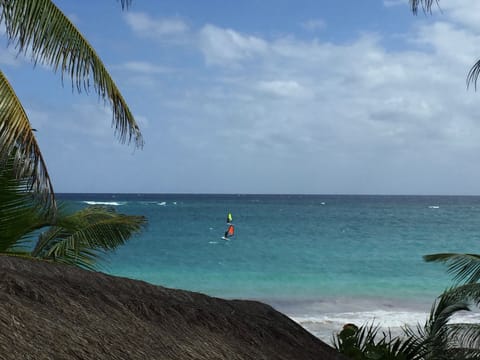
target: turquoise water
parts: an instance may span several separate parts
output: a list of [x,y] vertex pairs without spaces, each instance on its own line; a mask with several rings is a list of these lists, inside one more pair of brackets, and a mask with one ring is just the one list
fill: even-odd
[[[444,265],[423,262],[422,255],[439,252],[465,252],[480,253],[480,197],[383,196],[229,195],[180,195],[64,194],[60,196],[75,209],[91,203],[105,203],[115,207],[120,212],[147,216],[149,224],[146,229],[107,259],[102,270],[115,275],[138,279],[169,287],[197,291],[218,297],[257,299],[271,304],[293,318],[320,337],[330,337],[331,331],[339,328],[342,321],[380,319],[387,319],[384,326],[399,326],[427,313],[434,298],[452,283]],[[232,212],[237,235],[231,241],[225,241],[220,238],[226,229],[226,214]]]

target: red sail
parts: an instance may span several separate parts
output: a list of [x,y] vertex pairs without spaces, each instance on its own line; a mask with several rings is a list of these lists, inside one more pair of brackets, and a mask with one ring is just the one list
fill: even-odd
[[234,235],[234,227],[235,226],[231,225],[228,227],[227,234],[229,237]]

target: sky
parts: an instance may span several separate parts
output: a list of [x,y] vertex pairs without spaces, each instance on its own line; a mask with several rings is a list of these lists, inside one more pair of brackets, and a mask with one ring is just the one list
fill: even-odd
[[123,11],[118,1],[58,0],[56,4],[74,23],[95,48],[123,95],[140,126],[145,142],[143,149],[119,143],[112,128],[112,110],[94,93],[74,93],[70,82],[46,67],[32,64],[29,58],[16,53],[3,36],[0,48],[0,65],[23,104],[34,128],[56,192],[171,193],[361,194],[480,195],[480,93],[465,85],[469,68],[480,58],[480,2],[476,0],[442,0],[432,14],[411,14],[407,0],[201,0],[134,0],[129,9]]

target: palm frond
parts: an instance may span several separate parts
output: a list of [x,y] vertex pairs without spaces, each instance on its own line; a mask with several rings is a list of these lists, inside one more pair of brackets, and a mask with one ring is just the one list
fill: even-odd
[[448,264],[448,273],[453,274],[454,276],[454,280],[458,283],[462,282],[471,283],[477,283],[480,279],[480,255],[476,254],[441,253],[423,256],[424,260],[428,262],[440,262]]
[[445,291],[442,295],[442,297],[448,297],[450,302],[461,301],[472,303],[476,305],[480,305],[480,283],[469,283],[463,285],[454,287]]
[[478,78],[480,74],[480,60],[478,60],[472,67],[469,71],[466,81],[467,83],[467,89],[472,83],[474,86],[475,91],[477,90],[477,86]]
[[3,73],[0,70],[0,168],[5,167],[7,162],[13,161],[13,169],[15,172],[16,178],[21,179],[23,185],[27,185],[35,193],[40,194],[45,202],[45,208],[55,208],[55,200],[53,188],[44,160],[28,118],[18,98]]
[[[113,110],[112,126],[115,130],[116,135],[122,143],[133,141],[137,147],[143,147],[143,140],[138,126],[122,95],[106,69],[103,63],[93,48],[72,23],[51,0],[18,0],[14,1],[6,0],[0,0],[0,21],[4,23],[6,30],[6,34],[19,53],[30,53],[34,63],[41,63],[52,67],[55,72],[61,72],[62,80],[66,74],[72,79],[72,86],[80,92],[84,90],[89,92],[91,80],[96,92],[105,102],[109,102]],[[127,0],[121,0],[122,7],[128,6],[131,1]]]
[[28,179],[22,178],[19,179],[15,176],[13,164],[14,160],[10,157],[0,169],[0,253],[12,252],[18,252],[26,241],[28,241],[28,235],[33,231],[45,226],[48,219],[48,212],[31,192]]
[[116,0],[121,2],[122,9],[127,9],[131,4],[132,0]]
[[411,348],[419,359],[428,359],[449,360],[453,359],[449,351],[454,348],[458,348],[452,340],[451,333],[449,329],[449,322],[452,316],[460,311],[470,311],[468,299],[462,298],[455,296],[446,290],[432,306],[431,312],[423,328],[419,325],[416,332],[407,328],[405,332],[412,340],[413,347]]
[[100,206],[91,206],[67,216],[57,216],[56,226],[52,227],[40,236],[36,246],[32,252],[32,256],[49,259],[53,259],[58,262],[63,262],[90,269],[94,268],[96,261],[106,252],[114,249],[123,244],[135,233],[139,231],[146,224],[146,219],[142,216],[125,215],[117,213],[114,209]]
[[435,3],[438,7],[439,5],[439,0],[410,0],[410,4],[412,12],[416,15],[418,13],[418,9],[421,7],[425,13],[431,13],[432,11],[432,7]]
[[468,349],[479,351],[480,349],[480,324],[464,323],[454,323],[448,325],[448,329],[449,337],[455,344],[455,348]]
[[460,311],[470,311],[469,302],[468,298],[462,297],[455,295],[449,291],[447,291],[439,297],[439,301],[435,302],[432,308],[430,317],[428,323],[427,328],[430,336],[437,336],[445,331],[447,325],[452,316]]

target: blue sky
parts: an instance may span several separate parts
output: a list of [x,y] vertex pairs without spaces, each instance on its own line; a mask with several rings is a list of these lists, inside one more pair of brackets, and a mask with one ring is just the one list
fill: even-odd
[[480,56],[480,3],[476,0],[441,0],[442,12],[436,11],[430,16],[410,14],[407,0],[341,0],[335,1],[301,0],[201,0],[135,0],[127,12],[116,1],[60,0],[55,3],[67,14],[96,49],[122,92],[141,127],[145,140],[143,151],[117,142],[111,127],[111,109],[98,100],[95,94],[73,93],[67,80],[62,88],[60,76],[41,66],[33,67],[29,60],[3,45],[0,49],[0,64],[23,103],[34,127],[57,192],[253,193],[386,194],[480,194],[480,94],[466,87],[465,78],[469,69]]

